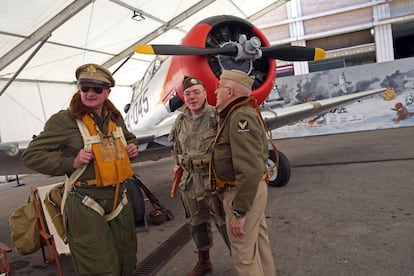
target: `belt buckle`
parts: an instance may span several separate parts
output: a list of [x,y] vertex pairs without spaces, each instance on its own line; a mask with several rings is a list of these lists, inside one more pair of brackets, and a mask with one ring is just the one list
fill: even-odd
[[231,185],[227,184],[226,186],[225,184],[225,190],[228,191],[232,191],[236,189],[236,186],[235,185]]
[[80,186],[81,187],[88,187],[89,186],[87,182],[88,181],[82,180],[80,182],[79,180]]

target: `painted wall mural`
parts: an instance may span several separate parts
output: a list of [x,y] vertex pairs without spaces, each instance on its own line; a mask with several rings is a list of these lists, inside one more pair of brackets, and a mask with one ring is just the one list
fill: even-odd
[[317,72],[304,75],[277,78],[273,89],[268,98],[263,104],[264,106],[281,107],[298,104],[309,101],[324,99],[382,87],[387,88],[386,92],[382,95],[377,95],[353,104],[341,107],[319,116],[303,120],[294,124],[279,128],[273,131],[273,138],[297,137],[380,129],[414,126],[414,57],[387,62],[363,65]]

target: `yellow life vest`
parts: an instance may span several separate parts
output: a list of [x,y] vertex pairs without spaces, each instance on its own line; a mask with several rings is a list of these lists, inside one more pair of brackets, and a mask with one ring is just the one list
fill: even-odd
[[96,178],[96,186],[109,186],[121,183],[127,179],[132,177],[134,173],[131,166],[130,160],[125,148],[126,144],[125,138],[121,127],[117,126],[112,120],[109,121],[107,134],[103,134],[99,129],[93,119],[90,115],[84,115],[82,120],[89,132],[90,137],[88,137],[92,145],[92,150],[94,157],[94,166]]

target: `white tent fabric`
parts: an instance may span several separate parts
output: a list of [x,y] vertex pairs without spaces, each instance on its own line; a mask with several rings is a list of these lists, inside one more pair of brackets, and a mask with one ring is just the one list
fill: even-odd
[[[24,0],[20,1],[8,0],[2,0],[1,6],[0,29],[0,78],[11,78],[14,74],[39,44],[41,39],[50,33],[50,37],[18,76],[18,79],[70,82],[74,80],[74,71],[78,65],[88,62],[93,62],[105,65],[113,72],[130,54],[132,58],[114,75],[118,85],[130,85],[137,81],[143,73],[152,57],[133,53],[132,46],[139,42],[150,43],[178,43],[189,29],[195,24],[206,17],[219,14],[230,14],[245,18],[266,7],[274,1],[221,0],[217,1],[172,0],[168,1],[162,0],[141,1],[131,0],[79,0],[75,1],[61,0]],[[25,48],[20,44],[25,44],[27,49],[14,60],[6,59],[19,51],[18,47]],[[131,19],[133,13],[132,9],[139,11],[145,19],[141,21]],[[197,7],[202,10],[195,13]],[[45,27],[49,22],[53,26]],[[30,40],[33,46],[28,48]],[[75,13],[75,9],[80,10]],[[34,33],[37,37],[32,37]]]
[[[85,63],[95,63],[104,65],[115,74],[116,86],[112,93],[111,98],[120,110],[128,102],[131,92],[131,86],[142,77],[153,56],[134,54],[132,47],[138,43],[178,44],[189,29],[202,19],[213,15],[228,14],[252,20],[260,14],[286,2],[286,0],[273,1],[229,0],[168,0],[52,0],[1,0],[0,5],[1,10],[0,23],[0,142],[30,140],[32,135],[39,132],[47,118],[58,110],[66,107],[75,88],[75,71],[78,66]],[[134,13],[143,20],[139,21],[132,19]]]

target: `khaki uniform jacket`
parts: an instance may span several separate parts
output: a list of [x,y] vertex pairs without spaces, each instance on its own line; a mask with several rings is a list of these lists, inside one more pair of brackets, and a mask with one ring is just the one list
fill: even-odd
[[225,125],[222,125],[229,109],[235,104],[247,98],[243,97],[235,100],[220,113],[219,128],[223,127],[223,130],[217,140],[213,154],[213,166],[218,177],[223,180],[235,181],[237,192],[233,202],[233,209],[240,212],[248,212],[251,208],[257,192],[258,184],[264,174],[267,170],[265,164],[268,158],[268,143],[266,133],[258,113],[250,104],[243,105],[235,109],[229,116]]
[[[215,108],[205,103],[204,111],[202,115],[194,119],[191,114],[189,109],[185,107],[182,114],[178,116],[171,130],[168,138],[172,145],[172,155],[175,159],[177,164],[183,168],[183,174],[179,186],[182,191],[187,192],[190,198],[199,200],[205,198],[205,190],[209,188],[209,176],[208,171],[212,148],[212,144],[217,132],[217,125],[216,112]],[[195,168],[196,162],[202,162],[201,168]]]
[[[33,170],[44,174],[56,176],[61,175],[66,175],[70,176],[73,172],[73,162],[79,151],[84,148],[83,139],[78,128],[76,121],[70,114],[69,110],[62,110],[51,116],[46,123],[43,131],[31,141],[28,147],[22,155],[22,161],[24,165]],[[127,129],[122,119],[116,124],[122,127],[127,144],[133,143],[137,144],[136,136]],[[95,179],[95,174],[93,161],[88,164],[85,171],[78,180],[88,180]],[[101,124],[102,132],[106,133],[107,127],[111,116],[108,113]]]

